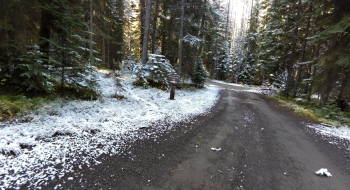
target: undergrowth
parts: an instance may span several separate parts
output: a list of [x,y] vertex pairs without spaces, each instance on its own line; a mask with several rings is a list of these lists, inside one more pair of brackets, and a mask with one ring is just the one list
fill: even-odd
[[41,98],[43,97],[29,98],[28,97],[21,95],[17,95],[13,96],[9,95],[0,95],[0,121],[1,121],[9,120],[17,116],[22,116],[26,114],[30,111],[37,108],[41,105],[50,100],[51,100],[51,97]]
[[[17,117],[21,117],[49,103],[60,98],[62,98],[62,94],[48,94],[40,96],[34,97],[23,95],[14,94],[8,93],[2,93],[0,96],[0,121],[11,121]],[[71,99],[92,100],[96,100],[99,98],[99,94],[96,91],[85,88],[79,88],[67,87],[63,90],[65,91],[64,96],[65,99]]]
[[319,122],[328,124],[336,127],[343,126],[345,125],[349,127],[350,125],[350,113],[348,112],[342,112],[338,106],[334,103],[330,102],[325,105],[326,106],[320,107],[319,105],[319,101],[314,99],[309,101],[308,101],[301,99],[288,99],[284,97],[280,96],[274,96],[274,98],[285,105],[289,108],[293,110],[297,114],[308,117]]
[[198,86],[194,84],[190,83],[179,83],[181,84],[177,85],[177,89],[181,89],[191,91],[195,91],[204,87],[200,86]]

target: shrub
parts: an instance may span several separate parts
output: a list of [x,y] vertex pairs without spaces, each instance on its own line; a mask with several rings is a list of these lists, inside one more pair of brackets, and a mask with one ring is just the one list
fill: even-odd
[[148,63],[144,64],[139,63],[134,66],[133,71],[133,77],[138,79],[133,83],[136,85],[140,86],[149,87],[147,86],[156,87],[165,90],[169,88],[169,85],[167,79],[168,75],[169,75],[175,71],[169,61],[163,55],[151,54],[150,53]]

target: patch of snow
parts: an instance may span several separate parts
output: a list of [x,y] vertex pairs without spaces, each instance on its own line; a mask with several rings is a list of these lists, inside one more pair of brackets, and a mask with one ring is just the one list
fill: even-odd
[[350,128],[346,126],[340,127],[338,128],[331,126],[323,124],[306,124],[306,126],[314,131],[318,134],[322,135],[322,138],[328,141],[329,141],[329,143],[337,145],[340,148],[344,148],[348,150],[350,150]]
[[218,83],[229,85],[234,86],[245,87],[249,87],[247,85],[232,83],[227,83],[223,81],[217,80],[212,80],[213,82]]
[[[49,181],[60,178],[73,171],[75,165],[82,169],[82,165],[90,166],[99,164],[98,157],[103,154],[112,155],[123,154],[127,142],[131,143],[139,139],[147,139],[170,130],[175,130],[176,123],[182,121],[187,122],[199,115],[208,113],[218,100],[220,88],[211,86],[195,91],[176,90],[176,100],[169,100],[169,92],[153,89],[135,88],[130,77],[117,78],[121,85],[117,87],[114,79],[106,77],[105,72],[99,71],[96,77],[102,97],[99,101],[71,101],[61,100],[48,104],[25,117],[31,118],[30,122],[0,123],[0,138],[0,189],[17,189],[25,184],[29,184],[28,188],[38,187]],[[120,100],[115,98],[115,94],[122,95],[127,99]],[[154,132],[150,132],[144,128],[152,128]]]
[[328,177],[332,177],[331,173],[329,172],[328,171],[326,168],[321,168],[320,170],[316,171],[316,175],[327,176]]
[[216,80],[212,80],[213,82],[227,85],[238,87],[247,88],[244,90],[238,90],[232,89],[230,90],[237,91],[241,91],[250,92],[262,94],[264,93],[262,91],[261,88],[256,87],[248,85],[241,84],[231,83],[227,83],[223,81]]
[[211,148],[211,150],[216,151],[221,151],[221,148]]

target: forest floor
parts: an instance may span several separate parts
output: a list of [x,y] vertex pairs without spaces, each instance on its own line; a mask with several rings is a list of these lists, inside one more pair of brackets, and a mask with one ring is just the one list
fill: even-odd
[[[350,189],[350,156],[349,151],[350,143],[348,139],[334,136],[328,136],[309,126],[319,125],[312,121],[295,115],[285,107],[263,95],[244,91],[244,87],[230,86],[216,83],[214,84],[223,87],[219,101],[212,109],[210,113],[196,117],[190,121],[177,123],[173,130],[145,139],[140,139],[130,143],[122,154],[112,156],[103,155],[98,158],[100,165],[85,166],[70,173],[64,178],[53,180],[42,189],[167,189],[291,189]],[[333,177],[318,176],[314,173],[322,168],[327,168]],[[139,129],[139,133],[148,133],[156,134],[156,128],[150,128]]]

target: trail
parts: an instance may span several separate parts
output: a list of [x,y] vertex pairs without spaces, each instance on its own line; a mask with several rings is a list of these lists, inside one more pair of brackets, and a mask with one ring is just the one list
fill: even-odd
[[[177,130],[146,140],[139,140],[129,146],[126,154],[112,157],[107,155],[100,158],[101,164],[90,168],[86,167],[71,174],[75,179],[68,181],[59,180],[51,182],[46,188],[58,187],[65,189],[172,189],[270,189],[350,189],[350,157],[347,151],[329,143],[317,134],[308,132],[305,125],[313,122],[297,116],[276,102],[267,98],[263,95],[241,91],[245,87],[238,87],[216,84],[226,88],[221,91],[221,98],[210,114],[198,117],[190,123],[178,123]],[[316,176],[315,172],[321,168],[327,168],[333,177]]]

